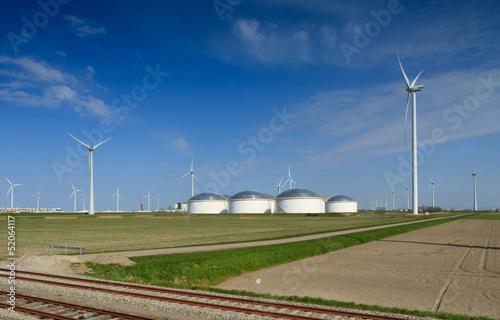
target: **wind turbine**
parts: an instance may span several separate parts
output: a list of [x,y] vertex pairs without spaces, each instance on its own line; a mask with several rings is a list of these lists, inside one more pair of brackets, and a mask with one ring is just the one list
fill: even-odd
[[150,212],[150,193],[149,191],[148,195],[144,196],[147,198],[148,198],[148,212]]
[[275,185],[278,189],[278,195],[281,194],[281,189],[284,185],[281,184],[284,177],[282,177],[279,183],[277,184],[279,185]]
[[194,162],[194,157],[193,155],[192,161],[191,168],[190,172],[187,173],[181,177],[181,179],[190,174],[191,174],[192,185],[191,192],[191,197],[195,196],[194,195],[194,179],[195,179],[199,182],[200,182],[196,176],[195,177],[194,170],[194,166],[193,168]]
[[394,194],[395,194],[394,190],[392,190],[392,199],[393,201],[392,210],[395,210],[395,198]]
[[116,210],[118,213],[119,209],[119,200],[120,198],[123,199],[120,195],[119,192],[119,188],[118,186],[117,191],[116,193],[112,195],[112,197],[115,196],[117,197],[117,208]]
[[435,206],[435,199],[434,195],[435,197],[434,188],[434,184],[432,176],[431,177],[431,181],[429,187],[430,188],[432,188],[432,208],[436,207]]
[[95,213],[94,210],[94,196],[93,175],[93,151],[99,146],[111,139],[112,138],[109,138],[92,147],[82,142],[70,134],[68,132],[68,136],[69,135],[89,150],[89,162],[90,184],[90,189],[89,210],[89,214],[92,215]]
[[375,210],[379,209],[378,208],[378,199],[379,198],[375,197]]
[[12,184],[10,180],[6,177],[5,177],[8,182],[9,182],[10,186],[10,188],[8,190],[7,196],[8,196],[10,192],[11,196],[11,208],[14,208],[13,201],[13,199],[14,187],[21,186],[25,184]]
[[69,198],[73,197],[74,195],[74,212],[77,212],[76,203],[77,192],[84,192],[81,190],[76,190],[73,184],[71,182],[72,189],[73,187],[73,192],[71,194]]
[[290,181],[290,189],[292,189],[292,183],[296,185],[296,182],[294,181],[292,176],[291,175],[290,164],[289,166],[289,176],[287,180],[286,180],[284,184],[286,185],[288,181],[289,183]]
[[387,212],[387,192],[385,192],[385,209]]
[[40,196],[41,188],[38,193],[34,195],[31,196],[36,197],[37,197],[37,211],[39,211],[39,201],[41,200]]
[[472,210],[477,211],[477,201],[476,184],[476,174],[473,168],[472,175],[472,176],[474,184],[474,209]]
[[88,199],[84,194],[82,190],[82,196],[81,200],[83,203],[83,212],[87,211],[85,209],[85,205],[86,201],[84,201]]
[[409,190],[407,185],[406,188],[406,199],[407,209],[405,210],[409,211]]
[[159,211],[159,206],[160,198],[158,198],[156,199],[157,203],[157,211]]
[[405,119],[405,125],[404,136],[406,142],[406,128],[408,109],[409,104],[410,96],[412,97],[412,178],[413,186],[412,184],[413,198],[413,214],[418,214],[418,186],[417,163],[417,127],[416,104],[416,92],[422,91],[424,87],[423,85],[415,85],[418,78],[423,71],[420,72],[410,85],[410,83],[408,78],[405,73],[403,68],[398,53],[398,59],[407,89],[406,88],[407,93],[408,91],[406,112]]

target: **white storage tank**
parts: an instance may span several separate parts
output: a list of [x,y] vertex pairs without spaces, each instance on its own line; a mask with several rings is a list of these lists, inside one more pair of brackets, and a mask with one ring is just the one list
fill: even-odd
[[240,214],[254,214],[273,213],[274,211],[275,205],[273,196],[258,191],[252,190],[247,191],[243,191],[235,194],[228,199],[228,205],[229,213]]
[[357,201],[350,197],[343,195],[333,195],[327,199],[326,204],[325,211],[331,213],[357,213]]
[[228,213],[227,204],[227,198],[220,194],[211,192],[204,192],[206,193],[201,193],[194,196],[187,201],[188,205],[188,213],[197,214],[213,214]]
[[287,213],[325,213],[325,201],[322,197],[310,190],[302,188],[295,188],[283,192],[276,197],[276,212]]

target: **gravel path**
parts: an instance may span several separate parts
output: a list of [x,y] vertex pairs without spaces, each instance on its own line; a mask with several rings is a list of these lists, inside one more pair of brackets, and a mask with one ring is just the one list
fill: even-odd
[[[361,228],[349,230],[340,231],[310,235],[291,238],[272,240],[259,241],[240,243],[214,245],[198,246],[174,248],[148,250],[130,251],[116,252],[121,255],[127,257],[158,255],[197,252],[222,250],[270,245],[287,243],[318,239],[341,235],[386,228],[424,222],[434,220],[438,220],[450,218],[449,215],[448,217],[444,217],[414,221],[378,226]],[[83,254],[82,257],[85,260],[90,260],[96,257],[97,254]]]
[[257,271],[233,278],[217,287],[257,292],[256,279],[261,279],[260,292],[277,295],[304,296],[390,307],[454,313],[500,318],[500,220],[458,220],[452,222],[341,250]]

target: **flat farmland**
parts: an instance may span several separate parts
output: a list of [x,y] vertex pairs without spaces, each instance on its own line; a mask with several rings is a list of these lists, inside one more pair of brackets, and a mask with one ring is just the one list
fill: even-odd
[[245,274],[231,279],[219,285],[218,288],[228,290],[232,289],[257,292],[256,279],[261,279],[260,292],[280,296],[304,296],[370,305],[436,312],[441,312],[500,318],[500,220],[487,220],[462,219],[344,249]]
[[[75,215],[71,216],[58,215],[42,217],[17,217],[15,221],[16,233],[16,255],[20,256],[26,253],[50,254],[49,245],[85,247],[85,253],[93,253],[136,250],[167,248],[187,246],[273,239],[386,224],[415,220],[422,217],[400,216],[360,217],[356,216],[345,217],[321,215],[317,216],[291,215],[188,215],[173,215],[161,214],[157,215],[129,214],[98,214],[94,216]],[[7,239],[7,221],[5,217],[0,217],[0,237]],[[7,257],[7,246],[0,246],[0,259]]]

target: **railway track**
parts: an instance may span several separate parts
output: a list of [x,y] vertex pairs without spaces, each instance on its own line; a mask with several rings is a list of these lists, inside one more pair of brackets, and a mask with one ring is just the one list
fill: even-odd
[[[127,319],[136,320],[157,320],[157,319],[108,310],[58,301],[43,298],[20,294],[16,294],[16,311],[22,312],[49,319],[67,320],[68,319],[86,319],[90,320],[98,318],[104,320],[104,319],[123,320]],[[0,301],[0,307],[4,308],[8,308],[11,306]],[[0,290],[0,295],[6,296],[8,292]]]
[[[61,286],[85,290],[91,290],[108,293],[116,295],[121,295],[162,301],[223,310],[287,319],[302,319],[306,320],[319,319],[325,319],[325,316],[339,316],[362,319],[383,320],[405,320],[404,318],[400,318],[383,315],[336,310],[324,308],[296,305],[278,302],[261,301],[248,298],[241,298],[211,294],[192,292],[124,283],[110,282],[102,280],[78,278],[33,272],[21,271],[16,271],[16,280],[31,281],[50,285]],[[133,292],[118,290],[115,288],[121,288],[134,291]],[[77,282],[79,284],[58,282],[61,281]],[[21,276],[20,274],[39,278],[32,278]],[[50,278],[51,280],[38,279],[41,277]],[[7,277],[7,275],[0,274],[0,277]],[[6,272],[4,268],[0,270]]]

